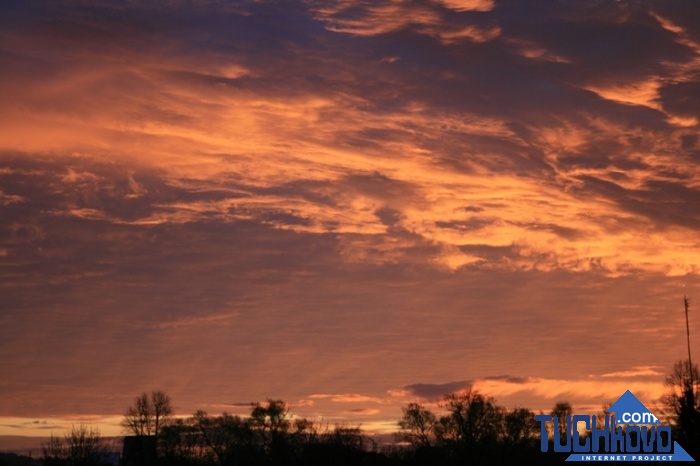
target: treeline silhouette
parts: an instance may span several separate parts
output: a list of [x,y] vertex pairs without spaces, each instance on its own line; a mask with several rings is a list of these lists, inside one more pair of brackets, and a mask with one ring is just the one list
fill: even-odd
[[0,452],[0,466],[31,466],[36,463],[33,458],[15,453],[9,452]]
[[[441,411],[437,414],[418,402],[404,406],[392,441],[364,433],[359,425],[339,424],[334,426],[294,416],[289,405],[281,400],[268,399],[264,402],[251,404],[249,415],[243,417],[226,413],[213,416],[201,410],[186,418],[175,417],[169,396],[159,391],[139,395],[126,411],[122,424],[126,434],[121,459],[116,458],[97,430],[83,426],[75,427],[62,439],[54,437],[44,446],[44,466],[101,466],[109,464],[128,466],[157,466],[338,465],[417,466],[421,465],[560,464],[569,454],[542,451],[540,443],[541,425],[535,421],[535,413],[525,408],[508,409],[498,404],[494,398],[471,389],[447,395],[437,404]],[[690,369],[689,361],[678,361],[666,381],[668,392],[662,400],[664,421],[671,423],[674,437],[695,458],[699,452],[700,412],[697,365]],[[569,403],[559,401],[549,413],[562,429],[573,410]],[[0,458],[0,465],[10,464]]]
[[[507,410],[491,398],[469,389],[458,394],[446,395],[440,405],[446,414],[438,416],[420,404],[412,403],[403,408],[403,416],[397,423],[398,431],[391,440],[365,434],[359,425],[339,424],[333,426],[294,416],[287,402],[272,399],[251,405],[250,415],[243,417],[226,413],[213,416],[201,410],[187,418],[173,418],[169,397],[161,392],[140,395],[128,409],[122,424],[129,435],[125,437],[121,463],[125,466],[150,466],[317,465],[375,465],[552,464],[561,461],[562,455],[540,453],[539,444],[539,429],[534,420],[534,413],[526,409]],[[54,437],[44,446],[44,466],[101,466],[115,463],[107,444],[100,441],[99,433],[95,429],[79,426],[70,430],[63,439]]]
[[292,416],[289,405],[280,399],[252,405],[249,417],[241,417],[225,413],[214,417],[201,410],[189,418],[170,420],[157,435],[157,464],[177,466],[292,465],[391,465],[544,464],[561,461],[560,455],[544,455],[539,449],[539,428],[534,419],[534,413],[526,409],[507,410],[488,397],[471,390],[446,396],[441,404],[446,413],[439,417],[420,404],[412,403],[403,409],[403,415],[397,426],[401,429],[395,435],[395,442],[382,442],[364,433],[359,426],[341,424],[332,426]]

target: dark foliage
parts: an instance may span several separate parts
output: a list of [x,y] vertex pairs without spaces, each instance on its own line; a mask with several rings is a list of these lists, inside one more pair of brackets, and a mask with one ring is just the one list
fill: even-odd
[[696,459],[700,453],[700,383],[697,364],[691,367],[689,360],[675,362],[671,373],[666,377],[667,393],[664,398],[665,412],[673,427],[674,438]]
[[34,461],[31,457],[20,455],[13,453],[0,453],[0,466],[28,466],[32,465]]
[[107,442],[100,435],[99,430],[83,425],[73,426],[63,439],[52,436],[47,444],[43,446],[44,454],[44,466],[100,466],[110,464],[110,448]]

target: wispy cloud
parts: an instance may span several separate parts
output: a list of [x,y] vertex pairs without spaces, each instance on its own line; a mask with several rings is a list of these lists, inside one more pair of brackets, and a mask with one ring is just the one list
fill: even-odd
[[360,394],[313,394],[308,397],[314,399],[327,399],[333,402],[346,403],[364,403],[368,402],[381,403],[382,401],[381,399]]

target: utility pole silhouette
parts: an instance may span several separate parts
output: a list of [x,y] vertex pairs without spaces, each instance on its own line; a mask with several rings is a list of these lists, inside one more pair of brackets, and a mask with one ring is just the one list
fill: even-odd
[[697,404],[696,379],[691,357],[689,318],[689,299],[684,294],[684,301],[686,324],[686,328],[688,355],[688,385],[685,389],[680,402],[677,421],[682,429],[681,435],[695,454],[700,453],[700,410]]
[[693,368],[691,356],[690,340],[689,323],[689,319],[688,315],[689,311],[689,302],[688,297],[684,295],[685,316],[686,322],[687,337],[688,357],[688,362],[690,371],[690,388],[694,387],[693,372]]

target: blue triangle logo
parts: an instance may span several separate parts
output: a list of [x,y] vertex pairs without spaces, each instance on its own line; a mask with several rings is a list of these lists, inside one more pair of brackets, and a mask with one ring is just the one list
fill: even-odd
[[674,446],[673,461],[696,461],[677,443],[679,442],[674,442]]
[[609,413],[616,413],[616,424],[661,424],[657,417],[652,413],[628,390],[606,411]]

